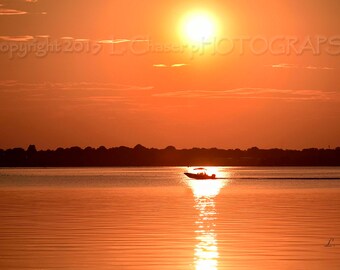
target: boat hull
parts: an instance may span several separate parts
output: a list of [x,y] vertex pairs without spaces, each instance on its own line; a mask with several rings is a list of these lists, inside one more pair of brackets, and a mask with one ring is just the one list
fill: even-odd
[[215,175],[211,175],[210,177],[210,175],[202,174],[184,173],[186,176],[192,179],[201,180],[217,179],[216,178],[216,176]]

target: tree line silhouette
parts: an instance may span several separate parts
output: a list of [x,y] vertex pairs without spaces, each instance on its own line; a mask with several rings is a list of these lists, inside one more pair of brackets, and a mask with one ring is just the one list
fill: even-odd
[[261,149],[254,147],[246,150],[234,149],[225,150],[214,148],[207,149],[203,148],[195,148],[178,150],[171,145],[164,149],[147,148],[139,144],[132,148],[122,146],[108,149],[103,146],[97,148],[87,147],[83,149],[79,147],[61,148],[54,150],[37,150],[34,145],[30,145],[27,150],[20,148],[16,148],[4,150],[0,149],[0,167],[62,167],[105,166],[198,166],[202,165],[207,166],[340,166],[340,147],[333,149],[319,149],[313,148],[301,150],[266,149]]

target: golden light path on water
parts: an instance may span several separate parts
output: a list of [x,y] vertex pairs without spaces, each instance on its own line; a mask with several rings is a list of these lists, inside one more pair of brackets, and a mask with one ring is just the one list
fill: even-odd
[[215,229],[216,224],[215,223],[216,218],[215,197],[219,194],[220,190],[224,187],[227,181],[225,180],[189,180],[188,184],[192,190],[195,198],[195,208],[198,210],[199,214],[197,221],[196,238],[198,241],[195,248],[195,270],[218,270],[218,261],[219,255]]

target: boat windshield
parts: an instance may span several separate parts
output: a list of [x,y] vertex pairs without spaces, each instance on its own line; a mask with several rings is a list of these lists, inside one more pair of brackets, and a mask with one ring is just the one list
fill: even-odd
[[195,168],[194,171],[207,171],[207,169],[203,168]]
[[195,168],[194,170],[195,174],[200,175],[207,175],[207,170],[204,168]]

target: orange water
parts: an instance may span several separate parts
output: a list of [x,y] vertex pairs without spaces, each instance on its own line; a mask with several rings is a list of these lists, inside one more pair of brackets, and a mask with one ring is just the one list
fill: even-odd
[[[203,181],[187,180],[182,174],[185,168],[133,168],[123,169],[98,168],[94,169],[0,169],[0,269],[108,269],[145,270],[180,269],[211,270],[234,269],[340,269],[340,180],[320,180],[320,177],[340,176],[340,168],[217,168],[221,175],[231,178],[237,176],[237,180],[221,180]],[[286,178],[307,176],[319,178],[319,180],[268,180],[272,176]],[[257,180],[244,180],[250,176],[256,176]]]

